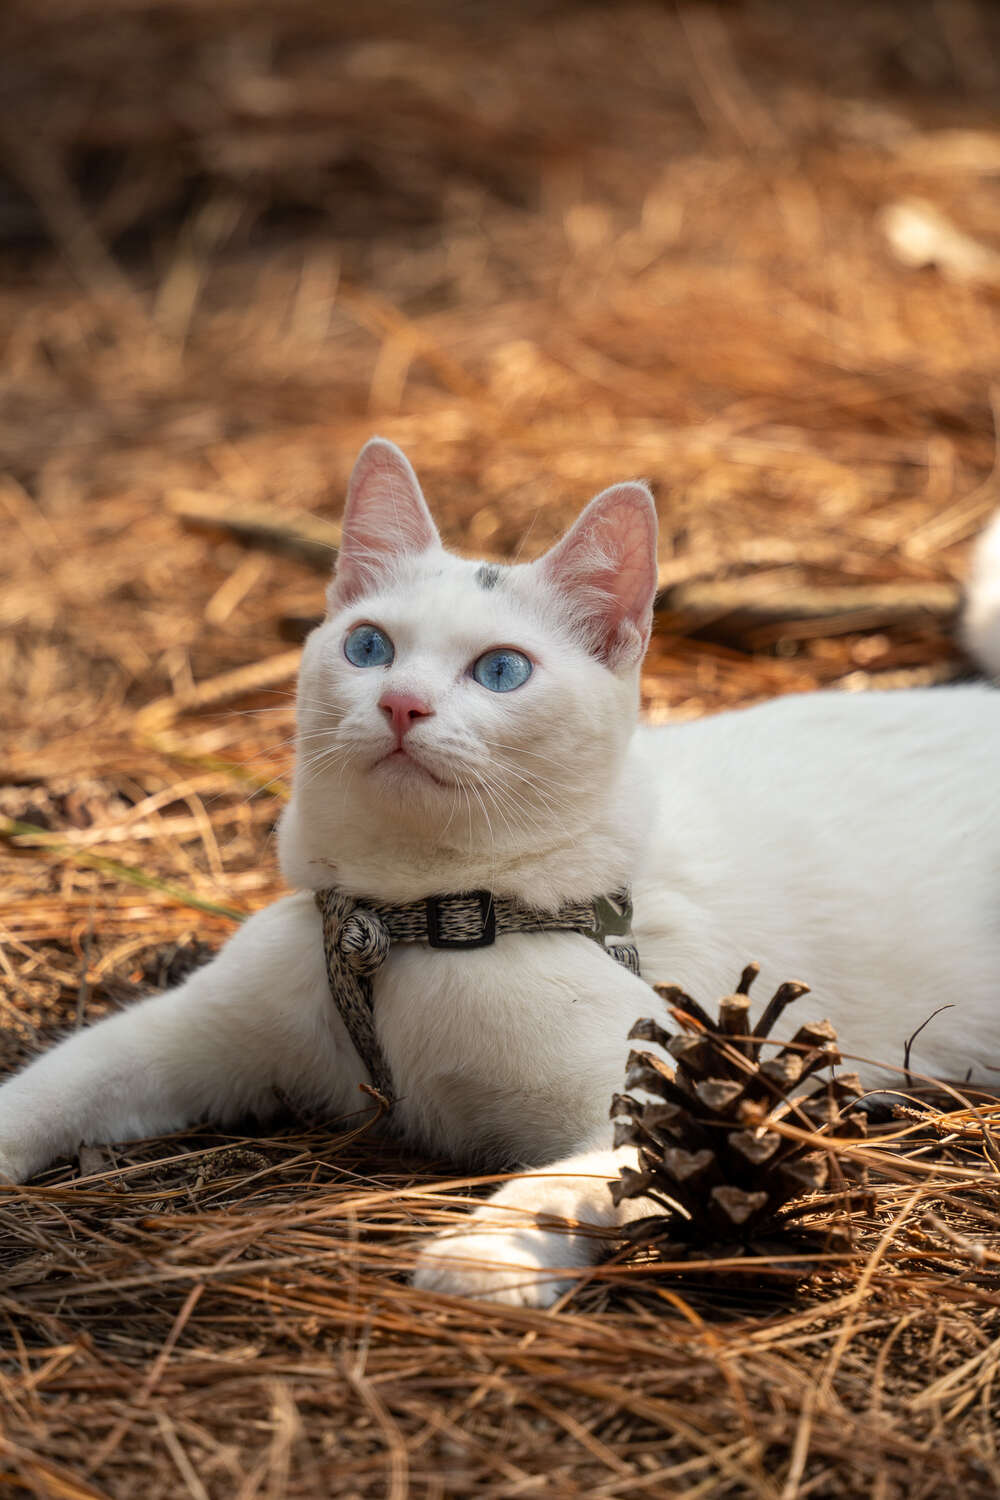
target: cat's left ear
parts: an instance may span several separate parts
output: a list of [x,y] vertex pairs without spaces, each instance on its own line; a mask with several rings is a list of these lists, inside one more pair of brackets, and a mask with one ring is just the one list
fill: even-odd
[[593,499],[564,538],[536,564],[546,582],[565,598],[571,619],[580,628],[588,648],[612,670],[639,663],[647,647],[652,624],[652,608],[657,586],[657,517],[650,489],[638,481],[613,485]]
[[372,438],[361,451],[350,477],[336,569],[327,596],[331,611],[344,606],[374,584],[400,557],[441,548],[440,538],[411,464],[401,450],[387,439]]

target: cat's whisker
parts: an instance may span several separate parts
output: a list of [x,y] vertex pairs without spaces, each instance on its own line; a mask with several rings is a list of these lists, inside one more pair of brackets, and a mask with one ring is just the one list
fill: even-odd
[[516,821],[520,821],[522,828],[526,827],[542,836],[542,843],[550,842],[552,830],[529,813],[524,805],[496,786],[484,784],[484,790],[500,812],[502,806],[506,806]]
[[443,841],[451,825],[458,806],[458,793],[461,783],[457,778],[454,784],[454,794],[452,800],[448,818],[440,832],[439,838]]
[[579,800],[570,796],[560,797],[554,802],[545,783],[530,776],[522,773],[507,765],[500,768],[504,775],[512,777],[529,788],[543,804],[548,811],[560,807],[566,811],[579,806]]
[[463,784],[462,789],[465,799],[466,805],[469,849],[471,850],[473,846],[473,824],[471,799],[468,786]]
[[[504,807],[509,811],[515,824],[529,828],[541,834],[546,832],[545,826],[523,802],[499,782],[480,775],[477,780],[499,811]],[[505,817],[505,822],[510,829],[510,824]],[[545,808],[548,812],[552,813],[552,808]]]
[[[481,743],[491,750],[507,752],[503,758],[497,758],[500,768],[504,771],[530,781],[534,780],[530,768],[516,765],[514,761],[522,755],[529,755],[542,761],[551,768],[552,760],[551,755],[544,755],[503,744],[482,739]],[[549,785],[548,781],[544,781],[540,784]]]
[[487,807],[476,786],[472,785],[469,789],[475,797],[482,810],[490,840],[490,849],[491,867],[490,886],[492,887],[495,882],[497,859],[496,841],[493,827]]
[[298,767],[308,769],[320,763],[332,763],[350,758],[350,747],[322,740],[319,747],[308,750],[299,757]]
[[[547,815],[558,823],[565,831],[565,820],[575,813],[578,817],[580,809],[578,800],[568,795],[554,796],[544,783],[507,765],[500,765],[497,777],[512,778],[531,793],[533,799]],[[524,803],[507,788],[507,794],[515,807],[521,809],[527,818],[528,810]],[[531,820],[534,827],[541,827],[537,817]],[[497,785],[495,780],[488,780],[491,786]]]
[[490,749],[502,751],[518,756],[525,756],[543,761],[551,766],[551,756],[529,750],[525,747],[512,745],[508,743],[490,740],[480,735],[480,743]]
[[305,757],[299,761],[295,774],[296,790],[303,790],[314,784],[320,774],[340,762],[341,773],[349,758],[349,754],[344,747],[336,746],[324,752]]
[[569,826],[566,815],[572,812],[575,816],[574,821],[578,823],[580,811],[579,804],[568,799],[559,799],[554,805],[541,789],[536,789],[536,794],[541,802],[547,818],[547,822],[529,813],[522,802],[513,797],[509,788],[504,788],[504,795],[513,800],[527,818],[531,827],[543,837],[543,842],[551,840],[553,832],[557,832],[565,843],[571,843],[577,834]]
[[229,710],[223,717],[249,717],[253,718],[283,714],[289,716],[294,715],[295,705],[294,700],[286,704],[250,709],[239,709]]
[[[560,814],[564,815],[577,808],[577,804],[570,799],[560,799],[555,804],[540,785],[527,776],[523,776],[508,767],[503,767],[503,773],[515,776],[516,780],[524,783],[532,790],[546,812],[553,818],[558,818]],[[512,796],[511,800],[518,806],[522,806]],[[508,796],[511,795],[508,788]]]
[[[510,841],[511,848],[515,848],[517,844],[517,839],[513,828],[504,811],[503,804],[498,796],[493,795],[492,790],[487,784],[483,783],[483,790],[485,794],[491,801],[503,823]],[[512,803],[507,799],[509,807],[514,807]]]

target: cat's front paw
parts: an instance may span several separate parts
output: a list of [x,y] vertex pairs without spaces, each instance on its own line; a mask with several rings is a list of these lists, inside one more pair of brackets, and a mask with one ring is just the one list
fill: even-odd
[[419,1255],[412,1281],[417,1288],[517,1306],[540,1308],[552,1306],[573,1284],[573,1278],[565,1274],[568,1252],[566,1237],[534,1230],[479,1232],[474,1231],[437,1237]]

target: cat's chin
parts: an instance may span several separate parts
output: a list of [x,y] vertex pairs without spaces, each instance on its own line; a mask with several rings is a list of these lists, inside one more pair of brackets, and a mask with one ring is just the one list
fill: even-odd
[[454,793],[457,784],[438,775],[403,749],[398,749],[377,760],[370,772],[383,785],[406,787],[408,791],[418,785]]

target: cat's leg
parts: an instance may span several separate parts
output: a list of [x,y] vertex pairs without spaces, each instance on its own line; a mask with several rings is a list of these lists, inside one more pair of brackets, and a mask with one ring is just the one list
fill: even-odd
[[318,912],[310,895],[288,897],[250,918],[210,963],[176,989],[150,998],[65,1039],[0,1087],[0,1178],[19,1183],[84,1142],[101,1143],[135,1139],[181,1128],[205,1117],[222,1124],[252,1112],[264,1117],[275,1110],[277,1089],[302,1102],[342,1111],[359,1105],[358,1083],[364,1075],[329,996]]
[[548,1307],[577,1281],[574,1272],[599,1262],[612,1247],[606,1232],[651,1211],[647,1200],[625,1200],[616,1207],[608,1188],[623,1166],[637,1167],[635,1148],[610,1149],[610,1126],[589,1149],[510,1181],[472,1215],[460,1231],[435,1237],[419,1255],[413,1279],[418,1288],[492,1300],[512,1305]]

